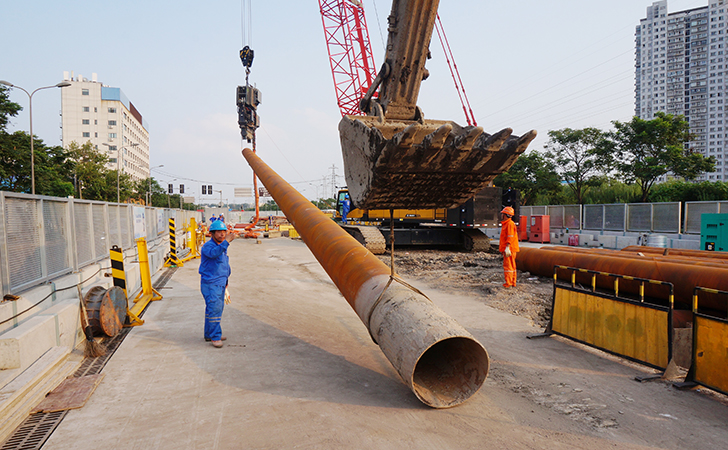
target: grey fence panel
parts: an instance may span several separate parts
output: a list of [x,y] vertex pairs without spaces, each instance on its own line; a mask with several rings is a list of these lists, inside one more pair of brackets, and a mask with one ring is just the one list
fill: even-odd
[[601,230],[603,226],[604,210],[603,205],[584,205],[584,222],[582,228],[589,230]]
[[[116,204],[14,193],[0,192],[0,210],[3,214],[0,224],[0,284],[3,294],[20,292],[87,265],[109,257],[109,248],[114,244],[126,249],[133,247],[133,205]],[[166,220],[163,227],[158,225],[159,218],[176,217],[177,223],[178,243],[183,243],[185,236],[185,226],[190,217],[202,218],[199,212],[146,208],[149,247],[168,245],[168,226]]]
[[625,227],[625,204],[610,204],[606,205],[603,205],[604,215],[604,230],[613,231],[623,231]]
[[636,232],[648,232],[652,231],[652,204],[627,204],[627,231]]
[[[7,264],[7,251],[5,227],[5,215],[0,220],[0,288],[2,288],[2,295],[10,291]],[[0,209],[4,214],[5,208],[5,193],[0,191]]]
[[153,241],[157,235],[157,226],[156,224],[157,220],[156,209],[149,207],[145,208],[146,232],[147,242]]
[[547,211],[548,207],[546,206],[532,206],[532,214],[530,215],[547,215]]
[[670,203],[652,203],[653,212],[652,229],[653,232],[669,233],[680,233],[680,218],[681,204],[678,202],[674,202]]
[[95,255],[95,260],[109,256],[109,249],[110,245],[108,244],[107,217],[106,209],[104,204],[94,204],[90,206],[92,209],[93,235]]
[[724,201],[726,202],[719,202],[719,213],[728,213],[728,201]]
[[549,224],[550,228],[563,228],[564,220],[564,206],[548,206],[547,208],[549,217],[550,215]]
[[121,235],[120,228],[120,221],[119,214],[120,206],[113,204],[108,204],[108,218],[109,236],[109,240],[107,246],[110,248],[115,245],[123,248]]
[[533,214],[532,211],[532,207],[530,206],[522,206],[521,205],[520,210],[521,221],[526,221],[526,223],[528,223],[529,217]]
[[91,204],[74,201],[74,217],[76,246],[77,260],[80,268],[94,259],[93,239],[91,224]]
[[72,270],[72,263],[70,247],[70,238],[72,231],[69,212],[70,206],[68,201],[60,201],[42,200],[43,212],[43,219],[45,243],[45,257],[47,270],[47,274],[50,276]]
[[131,222],[132,218],[132,210],[130,205],[120,206],[119,216],[120,222],[120,227],[122,247],[125,250],[132,247],[134,242]]
[[4,218],[8,256],[8,264],[10,289],[16,289],[33,282],[43,277],[41,247],[41,230],[42,222],[39,217],[39,200],[5,197],[5,203]]
[[707,213],[719,213],[721,205],[717,202],[685,202],[685,222],[683,232],[689,234],[701,234],[701,215]]
[[580,229],[581,225],[581,205],[565,205],[564,208],[564,227],[571,229]]

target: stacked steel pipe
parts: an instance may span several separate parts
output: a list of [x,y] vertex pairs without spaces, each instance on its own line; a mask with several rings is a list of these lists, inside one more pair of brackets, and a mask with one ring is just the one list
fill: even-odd
[[[705,252],[683,251],[670,252],[667,256],[661,255],[666,249],[660,249],[656,252],[649,247],[641,247],[638,252],[633,249],[625,251],[554,246],[537,248],[528,248],[522,247],[517,256],[517,266],[519,270],[542,276],[553,277],[555,265],[587,269],[601,272],[669,282],[675,286],[675,304],[678,309],[691,309],[693,290],[697,286],[724,291],[728,290],[728,260],[714,257],[706,257]],[[724,297],[708,294],[701,298],[701,306],[718,314],[725,315],[728,310]],[[620,284],[620,290],[635,293],[639,291],[639,283],[626,281]],[[610,290],[613,286],[613,280],[603,277],[597,279],[597,286]],[[577,283],[591,285],[591,276],[577,275]],[[557,270],[557,278],[570,282],[571,274]],[[648,296],[660,289],[659,285],[647,285],[645,294]]]

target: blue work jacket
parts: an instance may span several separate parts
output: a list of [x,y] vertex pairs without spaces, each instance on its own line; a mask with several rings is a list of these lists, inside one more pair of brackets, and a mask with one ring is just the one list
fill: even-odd
[[211,239],[203,245],[201,252],[201,260],[199,268],[199,273],[201,276],[201,282],[214,285],[226,286],[228,282],[228,278],[231,273],[228,256],[226,252],[230,242],[224,241],[220,244]]

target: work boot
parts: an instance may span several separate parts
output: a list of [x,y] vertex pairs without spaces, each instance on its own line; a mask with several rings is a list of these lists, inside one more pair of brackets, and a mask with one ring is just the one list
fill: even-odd
[[215,340],[211,341],[212,345],[216,348],[221,348],[223,347],[223,343],[222,340]]
[[[209,342],[213,339],[209,338],[205,338],[205,341]],[[225,341],[227,338],[223,336],[220,340],[223,341]]]

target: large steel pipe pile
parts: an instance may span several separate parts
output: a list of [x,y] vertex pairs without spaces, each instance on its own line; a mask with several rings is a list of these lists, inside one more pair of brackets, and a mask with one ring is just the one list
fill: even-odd
[[[686,260],[682,263],[650,257],[627,257],[615,255],[605,255],[553,247],[536,249],[522,247],[517,256],[517,266],[519,270],[526,271],[536,275],[553,277],[555,265],[560,265],[634,277],[669,282],[673,284],[675,289],[675,302],[685,309],[691,309],[693,289],[698,286],[726,291],[728,287],[728,268],[722,265]],[[707,295],[701,301],[702,306],[718,312],[726,312],[725,297]],[[620,282],[620,290],[625,289],[633,290],[634,283]],[[602,279],[600,284],[606,288],[612,287],[606,280]],[[565,277],[567,273],[561,273],[559,277]],[[647,285],[646,289],[655,288]]]
[[648,253],[652,254],[657,253],[666,256],[684,256],[696,258],[711,259],[724,260],[728,260],[728,252],[696,250],[684,249],[666,248],[642,246],[629,246],[621,249],[621,251],[626,252],[635,252],[647,254]]
[[250,149],[244,149],[243,154],[251,167],[301,236],[303,240],[367,328],[370,334],[405,382],[422,402],[434,408],[445,408],[458,405],[476,393],[485,381],[490,365],[487,351],[473,336],[421,294],[395,283],[387,287],[391,271],[388,267],[292,187],[268,166]]

